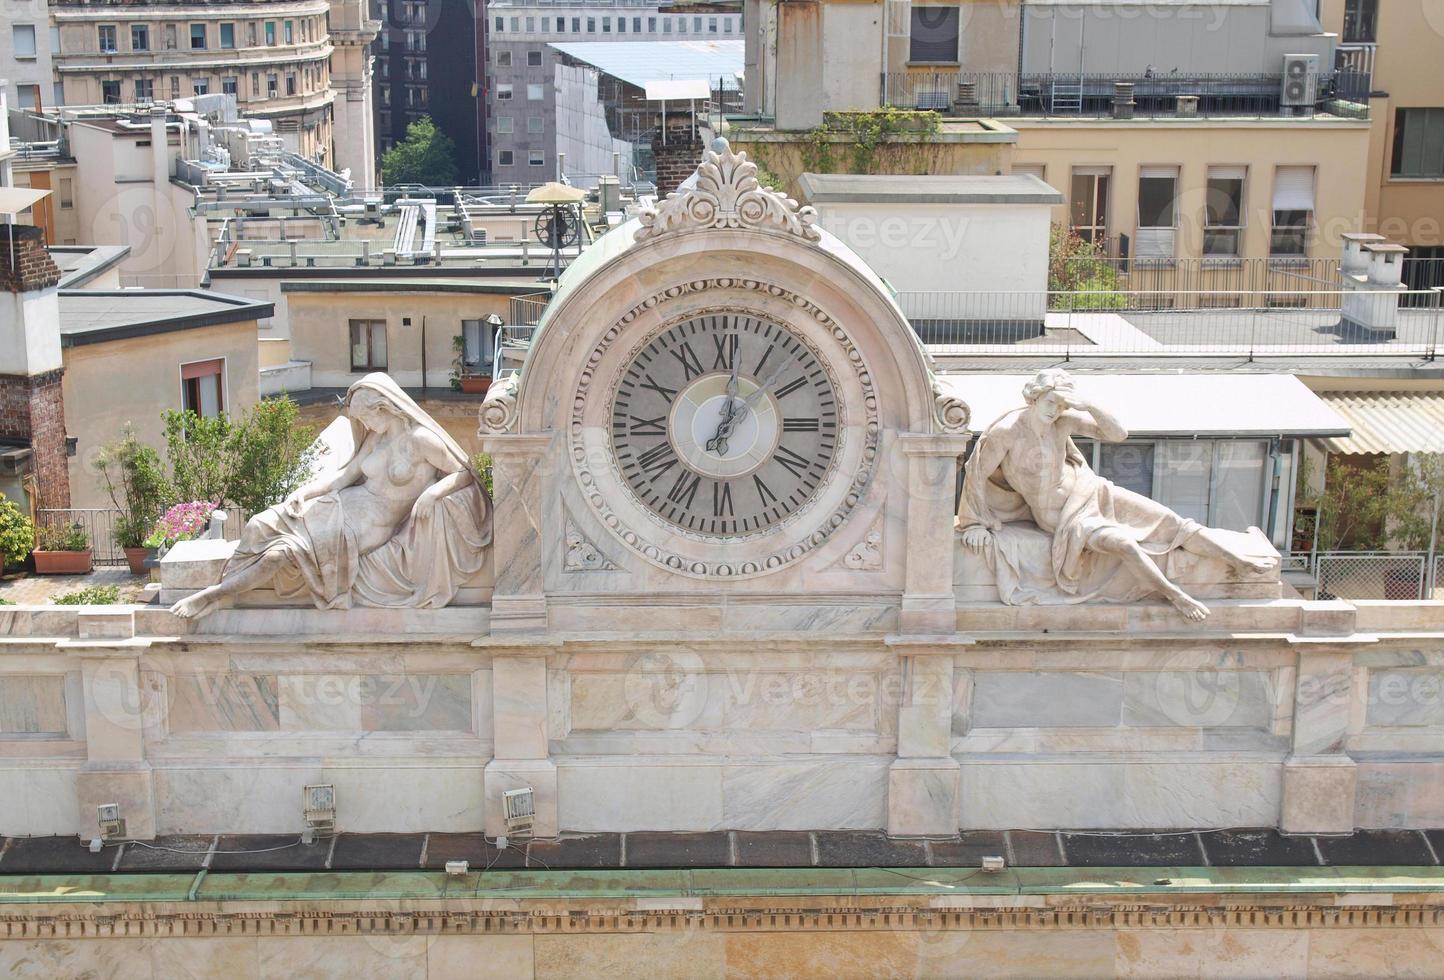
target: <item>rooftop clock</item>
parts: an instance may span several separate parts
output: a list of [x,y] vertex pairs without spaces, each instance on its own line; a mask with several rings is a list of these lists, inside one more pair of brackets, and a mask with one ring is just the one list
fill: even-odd
[[833,465],[839,446],[839,398],[831,376],[820,356],[802,337],[781,323],[740,312],[723,312],[688,318],[657,333],[631,357],[612,396],[610,438],[616,462],[628,489],[650,513],[683,531],[718,538],[754,535],[783,522],[813,499]]

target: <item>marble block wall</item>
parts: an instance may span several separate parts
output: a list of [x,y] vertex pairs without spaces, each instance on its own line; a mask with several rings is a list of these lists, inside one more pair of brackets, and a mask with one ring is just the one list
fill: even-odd
[[[1444,604],[1397,604],[1392,613],[1337,604],[1250,600],[1219,604],[1210,629],[1186,631],[1153,606],[1034,610],[967,608],[967,618],[989,629],[926,637],[863,631],[570,633],[535,638],[467,636],[455,609],[400,619],[366,639],[334,631],[335,613],[232,609],[226,631],[177,636],[164,613],[136,611],[134,636],[98,636],[72,613],[8,611],[0,644],[0,834],[83,833],[119,762],[136,807],[152,799],[154,833],[297,832],[305,784],[335,784],[340,829],[355,831],[475,831],[484,828],[501,778],[537,783],[561,831],[878,829],[923,825],[899,819],[898,806],[929,806],[961,828],[1196,828],[1273,825],[1305,830],[1437,826],[1444,820],[1444,646],[1427,627],[1444,620]],[[1079,627],[1044,633],[1039,616]],[[243,631],[249,616],[278,632]]]

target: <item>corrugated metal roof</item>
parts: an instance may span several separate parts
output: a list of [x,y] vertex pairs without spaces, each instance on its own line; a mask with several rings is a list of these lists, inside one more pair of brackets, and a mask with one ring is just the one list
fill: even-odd
[[740,40],[680,40],[670,41],[551,42],[549,46],[616,78],[643,89],[648,82],[670,80],[703,80],[720,83],[724,88],[735,89],[744,66],[744,42]]
[[1419,391],[1377,392],[1350,392],[1324,391],[1319,396],[1351,423],[1352,436],[1326,439],[1322,445],[1331,452],[1349,454],[1444,453],[1444,393]]

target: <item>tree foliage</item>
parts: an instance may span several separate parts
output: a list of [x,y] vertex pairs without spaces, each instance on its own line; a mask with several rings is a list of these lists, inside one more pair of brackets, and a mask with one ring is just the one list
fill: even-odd
[[1308,467],[1301,468],[1298,501],[1306,513],[1299,522],[1298,536],[1313,536],[1316,525],[1318,550],[1382,550],[1392,545],[1407,550],[1424,550],[1435,530],[1435,509],[1444,492],[1444,458],[1436,453],[1412,456],[1407,466],[1392,471],[1386,456],[1370,461],[1375,465],[1361,465],[1358,460],[1332,455],[1327,459],[1322,490],[1310,488],[1312,481]]
[[253,514],[281,501],[308,478],[315,462],[309,449],[315,435],[313,427],[300,422],[298,407],[287,397],[260,402],[240,416],[203,418],[192,411],[169,411],[164,414],[166,455],[170,468],[167,504],[198,500],[220,501],[239,508],[244,514]]
[[382,180],[384,184],[400,184],[411,183],[433,186],[455,185],[458,178],[455,143],[445,133],[438,129],[430,116],[422,116],[408,126],[406,140],[394,146],[384,154],[381,163]]
[[1109,259],[1102,244],[1085,240],[1066,224],[1054,224],[1050,230],[1049,255],[1049,292],[1075,294],[1067,299],[1073,309],[1115,309],[1124,307],[1124,298],[1119,290],[1119,271]]
[[100,481],[121,516],[116,519],[113,534],[117,544],[124,548],[140,547],[149,533],[149,528],[165,508],[171,492],[162,462],[155,449],[141,442],[128,424],[120,439],[103,448],[97,460],[100,471]]

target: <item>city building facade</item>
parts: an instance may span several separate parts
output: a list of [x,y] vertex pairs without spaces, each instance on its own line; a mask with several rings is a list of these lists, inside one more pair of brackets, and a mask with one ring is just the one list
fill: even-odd
[[[215,93],[231,95],[245,116],[267,121],[293,151],[320,164],[333,165],[332,128],[337,105],[331,77],[334,47],[327,28],[333,5],[325,0],[264,0],[260,3],[99,5],[83,0],[54,3],[49,11],[54,28],[51,55],[62,99],[66,105],[145,104],[178,100]],[[362,113],[365,107],[347,101],[342,111]],[[348,5],[360,10],[360,0],[352,0]]]
[[1407,281],[1418,289],[1444,285],[1444,107],[1444,58],[1444,10],[1431,3],[1387,3],[1380,0],[1322,0],[1325,28],[1339,35],[1337,64],[1370,77],[1371,138],[1367,169],[1363,172],[1367,229],[1403,243],[1411,249]]
[[45,0],[15,0],[7,9],[6,23],[0,27],[0,80],[4,80],[10,106],[22,109],[36,109],[59,102],[58,86],[53,81],[51,59],[51,36]]
[[378,158],[405,138],[409,125],[426,115],[454,142],[459,184],[472,186],[484,183],[485,135],[479,123],[483,81],[477,66],[484,39],[483,4],[460,0],[386,0],[381,5],[382,23],[374,45],[375,65],[374,83]]
[[[557,117],[596,102],[597,74],[579,68],[580,59],[566,55],[566,46],[578,42],[688,42],[694,44],[742,38],[741,15],[735,8],[638,3],[545,3],[500,1],[488,4],[487,99],[487,128],[491,149],[492,181],[498,184],[545,182],[559,176],[558,145],[581,144],[574,136],[585,123]],[[595,172],[596,162],[571,161],[567,169],[584,176]],[[657,79],[668,78],[667,68],[657,65]],[[610,147],[601,155],[610,173]],[[565,136],[559,142],[559,124]]]

